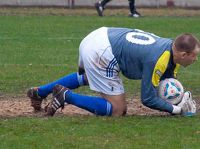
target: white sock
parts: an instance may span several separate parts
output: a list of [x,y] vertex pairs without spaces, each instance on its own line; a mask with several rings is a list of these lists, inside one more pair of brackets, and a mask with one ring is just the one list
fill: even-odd
[[172,114],[180,114],[181,112],[181,107],[173,105],[172,104],[173,108]]

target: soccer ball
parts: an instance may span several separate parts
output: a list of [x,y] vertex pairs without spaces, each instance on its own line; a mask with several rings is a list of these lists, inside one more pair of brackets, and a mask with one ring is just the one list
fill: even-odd
[[171,78],[166,78],[168,79],[163,80],[159,83],[158,92],[159,97],[165,100],[174,105],[179,104],[177,103],[181,102],[182,98],[184,94],[184,90],[182,85],[177,79]]

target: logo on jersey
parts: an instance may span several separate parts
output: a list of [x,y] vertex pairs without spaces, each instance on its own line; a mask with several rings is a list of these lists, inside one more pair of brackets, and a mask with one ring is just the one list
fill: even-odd
[[155,72],[160,78],[163,74],[160,70],[157,69]]

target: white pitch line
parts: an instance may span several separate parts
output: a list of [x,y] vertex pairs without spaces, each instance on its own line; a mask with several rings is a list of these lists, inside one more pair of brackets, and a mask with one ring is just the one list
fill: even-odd
[[48,66],[52,67],[61,66],[70,66],[66,64],[0,64],[0,66]]
[[43,39],[54,40],[77,40],[82,39],[84,38],[72,37],[51,37],[47,38],[43,38]]
[[35,39],[50,40],[79,40],[84,39],[82,37],[78,38],[80,37],[49,37],[45,38],[31,37],[22,37],[24,38],[20,37],[0,37],[1,40],[14,40],[29,39]]
[[[31,64],[0,64],[0,66],[47,66],[51,67],[64,66],[62,67],[66,66],[69,66],[69,64],[35,64],[29,63]],[[195,71],[192,72],[188,70],[189,71],[184,71],[177,73],[180,74],[182,73],[187,74],[191,74],[195,75],[200,76],[200,71],[197,71],[193,72]]]

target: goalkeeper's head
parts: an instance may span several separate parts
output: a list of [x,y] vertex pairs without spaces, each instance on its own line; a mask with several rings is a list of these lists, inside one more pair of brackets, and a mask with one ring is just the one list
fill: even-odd
[[180,35],[174,40],[174,41],[172,49],[173,51],[173,56],[174,62],[179,64],[185,67],[193,63],[198,60],[198,55],[200,52],[200,43],[198,39],[193,35],[189,33],[185,33]]

